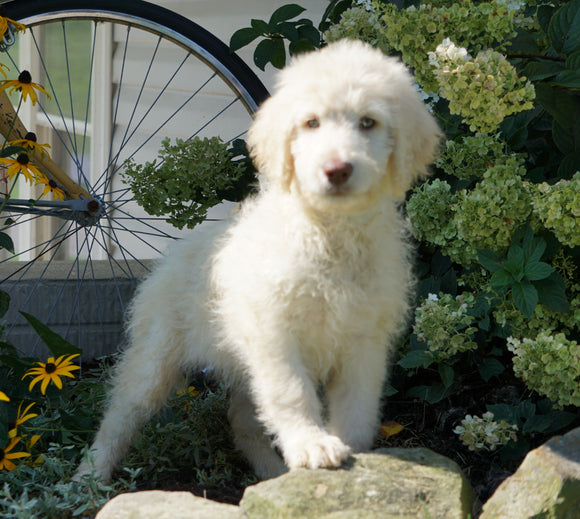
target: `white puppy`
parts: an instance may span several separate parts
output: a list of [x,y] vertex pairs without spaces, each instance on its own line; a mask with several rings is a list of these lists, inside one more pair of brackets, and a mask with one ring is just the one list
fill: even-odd
[[[202,228],[178,244],[141,285],[132,306],[128,331],[129,345],[116,371],[110,402],[92,448],[96,473],[107,480],[124,454],[136,431],[163,405],[184,371],[211,366],[230,386],[232,398],[229,416],[237,444],[261,478],[276,476],[288,468],[338,467],[352,452],[369,449],[377,432],[381,392],[395,339],[408,315],[411,269],[404,222],[397,205],[415,179],[424,174],[434,156],[440,136],[438,127],[419,99],[409,73],[401,63],[360,42],[342,41],[296,59],[280,73],[274,94],[260,107],[247,139],[260,176],[260,193],[245,202],[232,221]],[[323,386],[327,405],[324,411],[316,391]],[[86,461],[78,472],[89,471]]]

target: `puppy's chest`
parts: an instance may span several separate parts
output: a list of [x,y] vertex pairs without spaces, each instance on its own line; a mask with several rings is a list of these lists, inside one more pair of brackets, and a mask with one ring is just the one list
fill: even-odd
[[369,305],[377,304],[385,290],[377,281],[377,272],[380,267],[380,259],[374,251],[351,251],[343,250],[330,255],[311,255],[307,253],[295,254],[292,265],[288,272],[281,275],[279,288],[284,299],[288,301],[289,318],[298,320],[308,326],[316,325],[321,326],[329,319],[333,321],[344,320],[352,321],[359,314],[369,314]]

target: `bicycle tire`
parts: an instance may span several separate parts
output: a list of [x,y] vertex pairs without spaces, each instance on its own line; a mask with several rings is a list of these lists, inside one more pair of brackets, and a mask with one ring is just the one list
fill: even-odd
[[[163,218],[151,219],[136,207],[129,192],[112,189],[123,153],[143,154],[167,135],[166,130],[176,131],[167,121],[143,144],[135,139],[134,148],[141,144],[136,153],[127,145],[138,130],[130,125],[141,126],[142,117],[152,120],[166,114],[168,104],[175,126],[181,128],[191,120],[188,112],[180,113],[179,103],[191,95],[202,118],[207,105],[198,100],[201,95],[221,106],[223,96],[225,109],[207,123],[205,117],[194,129],[200,136],[214,128],[233,133],[221,136],[226,142],[242,134],[258,105],[268,96],[268,92],[251,69],[220,40],[194,22],[165,8],[140,0],[17,0],[0,5],[2,15],[25,24],[33,42],[29,54],[42,64],[39,69],[48,83],[43,85],[56,99],[57,108],[47,108],[53,100],[38,103],[42,113],[33,118],[34,124],[41,119],[56,143],[85,180],[89,193],[107,201],[103,217],[91,223],[60,219],[58,215],[39,216],[33,213],[19,216],[18,225],[39,229],[44,225],[54,229],[47,238],[38,238],[25,254],[20,250],[0,262],[0,288],[10,294],[12,301],[6,320],[6,338],[27,354],[39,355],[44,348],[19,311],[34,315],[67,340],[83,349],[85,359],[115,351],[121,339],[123,315],[139,279],[150,269],[150,261],[164,251],[158,241],[172,242],[180,233],[169,232]],[[111,62],[111,105],[105,110],[110,121],[108,132],[114,135],[122,117],[129,118],[120,146],[128,142],[123,152],[114,148],[118,135],[110,137],[110,147],[91,154],[90,163],[104,166],[91,176],[83,170],[86,139],[95,139],[97,121],[88,114],[94,102],[96,74],[94,63],[99,59],[97,27],[110,26]],[[71,49],[71,61],[85,39],[82,22],[91,26],[90,65],[88,89],[84,121],[75,108],[80,96],[73,94],[79,82],[66,54],[68,94],[63,95],[50,81],[49,57],[38,42],[53,32],[63,41],[64,51]],[[176,56],[183,51],[184,61],[195,59],[195,64],[180,65],[169,82],[163,83],[153,69],[165,70],[169,56]],[[126,67],[137,73],[135,63],[142,55],[148,67],[135,102],[135,89],[124,76]],[[185,78],[195,77],[201,66],[208,72],[190,91],[184,88]],[[137,105],[148,96],[153,100],[149,108]],[[195,90],[209,83],[213,85],[207,93]],[[153,93],[165,96],[163,109]],[[82,136],[82,152],[79,158],[79,132]],[[133,109],[123,116],[124,104]],[[71,107],[65,114],[61,106],[65,103]],[[132,89],[133,96],[124,93],[123,89]],[[217,120],[223,116],[229,117],[222,124]],[[100,179],[92,185],[87,178]],[[69,41],[74,33],[79,42]],[[26,261],[17,261],[28,253]],[[52,223],[38,223],[51,218]],[[121,55],[122,62],[114,62]]]

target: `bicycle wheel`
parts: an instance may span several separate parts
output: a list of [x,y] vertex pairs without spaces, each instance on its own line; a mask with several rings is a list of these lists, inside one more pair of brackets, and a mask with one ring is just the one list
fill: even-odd
[[[39,143],[50,142],[52,159],[95,198],[101,206],[96,216],[65,208],[30,207],[18,213],[10,207],[3,216],[13,219],[10,231],[16,246],[16,255],[4,256],[0,263],[0,288],[11,295],[11,308],[6,317],[7,339],[27,354],[41,354],[43,346],[19,312],[24,311],[37,317],[70,342],[83,348],[85,359],[114,351],[120,341],[124,311],[139,279],[150,269],[150,262],[181,234],[160,218],[149,217],[134,201],[130,190],[121,180],[119,172],[127,158],[140,163],[154,159],[164,137],[220,136],[226,143],[245,134],[253,112],[268,93],[253,72],[218,39],[188,19],[162,8],[140,0],[17,0],[1,5],[1,14],[26,25],[27,32],[15,34],[16,42],[0,55],[0,59],[13,71],[30,70],[34,82],[42,84],[51,97],[41,97],[33,109],[25,103],[19,115],[27,128],[37,134]],[[34,198],[35,194],[27,192],[23,182],[18,199]],[[222,217],[219,208],[213,218]]]

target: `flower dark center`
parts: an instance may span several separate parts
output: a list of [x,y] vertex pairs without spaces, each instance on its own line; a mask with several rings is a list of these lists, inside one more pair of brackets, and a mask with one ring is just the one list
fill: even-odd
[[32,82],[32,78],[30,72],[26,70],[23,70],[19,75],[17,80],[21,83],[25,84],[29,84]]
[[50,374],[56,371],[57,368],[55,364],[53,363],[47,363],[45,367],[45,370],[47,374]]
[[27,154],[23,153],[19,155],[18,155],[17,159],[16,159],[18,163],[24,166],[26,166],[29,162],[29,158]]
[[28,132],[23,139],[35,142],[37,142],[37,137],[35,133],[33,132]]
[[53,189],[57,188],[58,186],[56,182],[52,179],[51,179],[48,181],[48,185]]

